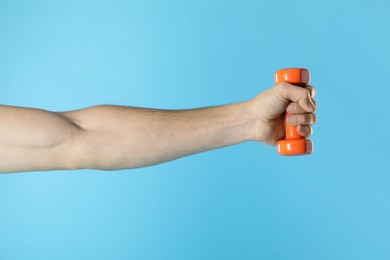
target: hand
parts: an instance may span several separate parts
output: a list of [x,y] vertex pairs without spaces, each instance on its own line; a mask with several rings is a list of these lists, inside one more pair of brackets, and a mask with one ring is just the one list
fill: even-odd
[[316,108],[316,103],[314,99],[315,94],[315,90],[312,86],[308,85],[304,88],[284,82],[278,84],[271,88],[261,93],[252,99],[246,102],[249,108],[253,129],[253,140],[259,141],[271,145],[276,145],[277,141],[285,138],[285,131],[284,112],[287,111],[290,115],[287,120],[290,125],[297,126],[297,130],[300,135],[304,137],[308,137],[312,134],[312,130],[311,126],[316,123],[316,116],[314,112]]

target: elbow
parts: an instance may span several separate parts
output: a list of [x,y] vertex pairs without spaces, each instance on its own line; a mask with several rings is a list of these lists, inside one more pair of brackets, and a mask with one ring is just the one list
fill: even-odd
[[86,152],[83,146],[83,137],[85,133],[83,129],[76,126],[69,135],[56,147],[53,149],[57,149],[59,165],[61,165],[61,168],[65,170],[76,170],[85,168],[85,162],[84,160]]
[[109,163],[109,159],[105,152],[105,147],[97,144],[99,143],[95,140],[99,138],[98,134],[93,130],[86,130],[82,128],[78,128],[68,139],[63,145],[61,154],[62,154],[61,162],[64,167],[64,169],[69,170],[92,169],[99,170],[114,170]]

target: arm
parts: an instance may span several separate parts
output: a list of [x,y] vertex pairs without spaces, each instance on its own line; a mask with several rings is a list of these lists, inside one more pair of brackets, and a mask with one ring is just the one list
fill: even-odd
[[314,93],[313,88],[304,89],[290,85],[289,88],[276,86],[248,101],[229,105],[187,110],[160,110],[119,106],[102,105],[69,112],[52,112],[36,109],[5,106],[0,106],[0,168],[0,172],[10,172],[63,169],[93,169],[112,170],[142,167],[161,163],[192,154],[252,140],[259,141],[274,145],[278,139],[283,138],[283,111],[295,108],[296,120],[300,134],[307,136],[311,133],[310,125],[314,123],[314,105],[310,93]]

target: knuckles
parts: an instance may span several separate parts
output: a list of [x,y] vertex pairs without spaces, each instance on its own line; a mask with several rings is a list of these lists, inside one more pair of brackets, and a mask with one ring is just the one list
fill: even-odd
[[276,85],[276,86],[283,89],[284,88],[289,86],[290,84],[286,82],[281,82]]

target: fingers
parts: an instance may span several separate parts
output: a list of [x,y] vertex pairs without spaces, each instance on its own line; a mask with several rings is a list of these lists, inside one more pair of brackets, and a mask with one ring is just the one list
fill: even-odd
[[277,92],[280,96],[288,101],[291,101],[295,103],[298,103],[302,109],[306,112],[314,112],[315,110],[315,103],[312,98],[315,94],[315,89],[311,86],[301,87],[290,84],[286,82],[278,83],[275,87]]
[[[306,111],[303,107],[299,105],[299,103],[292,102],[286,107],[286,111],[290,114],[299,114],[306,113],[309,111]],[[314,111],[311,112],[315,112],[316,108],[316,102],[314,99],[312,100],[315,106]]]
[[308,125],[308,126],[312,125],[316,123],[317,119],[316,115],[312,113],[308,114],[305,114],[289,115],[287,119],[288,124],[292,126],[304,125]]
[[315,89],[309,85],[304,88],[308,91],[315,108],[311,111],[309,111],[303,107],[300,103],[296,102],[292,102],[287,106],[286,111],[291,115],[287,119],[288,123],[293,126],[297,126],[297,130],[300,135],[304,137],[308,137],[312,135],[313,131],[310,126],[316,123],[317,119],[316,115],[312,113],[316,110],[316,101],[313,99],[316,94]]
[[275,85],[278,94],[286,100],[292,102],[287,105],[286,110],[288,114],[287,123],[292,126],[296,126],[298,134],[304,137],[309,137],[313,132],[311,126],[316,123],[317,119],[316,115],[313,113],[316,109],[316,103],[314,99],[316,92],[314,87],[310,85],[303,87],[296,86],[285,82]]
[[313,133],[313,131],[311,127],[306,125],[299,125],[297,128],[297,130],[298,134],[304,137],[308,137],[312,135]]

